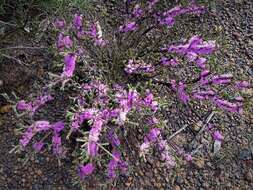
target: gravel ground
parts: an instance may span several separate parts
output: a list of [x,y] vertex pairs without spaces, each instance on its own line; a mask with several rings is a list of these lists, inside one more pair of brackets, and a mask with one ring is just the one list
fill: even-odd
[[[195,156],[191,163],[184,163],[171,170],[165,168],[155,153],[148,157],[145,164],[138,156],[137,144],[143,140],[143,134],[137,129],[127,134],[129,139],[125,146],[132,153],[125,157],[132,165],[129,174],[120,177],[112,183],[106,184],[102,179],[94,184],[89,184],[87,189],[143,189],[147,190],[162,189],[173,189],[177,190],[184,189],[252,189],[253,185],[253,153],[250,147],[253,126],[253,108],[249,107],[247,111],[243,116],[215,114],[211,121],[219,127],[225,137],[220,153],[216,156],[212,156],[211,136],[204,132],[199,141],[204,145]],[[211,38],[216,38],[220,46],[219,51],[215,54],[218,69],[231,71],[238,78],[246,79],[252,82],[253,76],[253,2],[245,0],[210,1],[210,11],[201,18],[189,18],[191,22],[186,21],[181,27],[189,30],[189,35],[199,33]],[[26,154],[12,154],[8,153],[17,142],[14,129],[19,121],[15,119],[4,100],[0,98],[0,139],[1,143],[0,156],[0,190],[21,190],[31,189],[38,190],[55,189],[78,190],[71,183],[71,159],[62,161],[63,166],[59,166],[56,159],[48,153],[44,153],[40,156],[32,156],[26,165],[22,165]],[[14,63],[0,65],[0,93],[14,91],[23,98],[43,84],[41,80],[48,69],[47,63],[48,57],[41,52],[36,53],[25,54],[24,62],[29,63],[30,67],[24,67]],[[168,136],[179,129],[186,123],[189,127],[173,139],[174,142],[191,151],[196,148],[192,141],[200,129],[199,122],[204,121],[211,111],[209,107],[198,107],[193,105],[196,110],[193,114],[190,110],[186,110],[176,99],[171,99],[171,105],[165,115],[168,120]],[[40,119],[47,118],[51,121],[63,118],[63,107],[67,105],[64,94],[59,96],[35,116]],[[181,110],[185,110],[183,114],[177,115]],[[185,38],[185,31],[181,36]],[[21,58],[23,54],[19,52]],[[49,112],[54,114],[48,115]]]

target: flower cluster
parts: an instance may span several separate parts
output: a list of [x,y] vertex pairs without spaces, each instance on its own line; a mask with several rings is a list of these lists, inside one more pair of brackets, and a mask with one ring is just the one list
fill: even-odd
[[186,7],[177,6],[169,10],[164,12],[161,16],[158,16],[158,20],[161,25],[165,25],[169,27],[172,27],[175,23],[175,17],[185,14],[200,14],[204,12],[205,11],[204,7],[200,6],[201,7],[194,5],[190,5],[192,6]]
[[[20,142],[21,147],[24,149],[31,141],[34,136],[40,133],[49,133],[49,134],[53,132],[52,142],[53,146],[53,153],[58,156],[63,156],[64,150],[63,152],[63,148],[61,142],[60,132],[64,129],[64,123],[61,121],[51,124],[47,121],[36,121],[36,122],[27,128],[19,142]],[[33,146],[36,152],[40,152],[44,145],[43,139],[39,141],[34,143]]]
[[38,97],[33,101],[31,102],[27,102],[24,100],[20,100],[17,104],[16,106],[17,110],[22,111],[30,112],[28,113],[31,115],[32,115],[42,106],[49,101],[53,100],[53,97],[51,95],[47,94],[43,95],[42,95]]

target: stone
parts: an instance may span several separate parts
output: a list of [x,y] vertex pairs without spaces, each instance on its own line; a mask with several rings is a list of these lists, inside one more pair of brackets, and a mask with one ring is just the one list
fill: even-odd
[[2,114],[10,112],[12,108],[11,105],[5,105],[0,108],[0,113]]
[[245,176],[246,180],[250,182],[252,182],[253,180],[253,176],[251,171],[248,171]]
[[195,165],[196,165],[198,169],[200,169],[204,168],[205,163],[204,160],[205,159],[199,158],[195,161]]

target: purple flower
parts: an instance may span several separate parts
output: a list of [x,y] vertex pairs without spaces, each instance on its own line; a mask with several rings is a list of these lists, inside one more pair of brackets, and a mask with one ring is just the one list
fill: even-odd
[[80,128],[81,124],[86,120],[88,120],[92,119],[94,114],[97,111],[94,109],[88,109],[83,112],[77,113],[74,114],[72,121],[73,119],[71,126],[71,128],[75,130],[79,128]]
[[64,19],[56,19],[54,23],[54,25],[57,29],[61,29],[65,27],[65,23],[66,24]]
[[148,8],[151,9],[153,8],[155,4],[159,2],[159,0],[148,0]]
[[102,47],[106,45],[107,42],[103,39],[103,36],[102,29],[99,22],[98,21],[91,25],[91,28],[89,34],[92,39],[93,37],[94,43],[95,45],[100,46]]
[[142,143],[140,147],[140,151],[143,153],[147,152],[149,148],[151,145],[151,143],[147,141],[143,143]]
[[63,154],[63,149],[61,139],[60,135],[59,137],[58,134],[55,134],[52,139],[53,148],[53,152],[54,154],[59,156]]
[[238,81],[240,82],[236,82],[235,86],[236,88],[241,90],[242,89],[250,88],[251,86],[249,82],[245,81]]
[[82,25],[82,18],[83,20],[82,15],[75,14],[73,22],[74,27],[78,30],[81,29]]
[[50,123],[47,121],[36,121],[33,126],[34,126],[34,130],[37,132],[46,131],[50,129],[51,127]]
[[152,142],[152,143],[156,141],[160,134],[161,133],[160,129],[156,128],[154,128],[150,130],[145,139],[147,141]]
[[32,109],[32,107],[31,103],[27,103],[23,100],[22,100],[18,102],[16,108],[17,106],[17,109],[21,111],[30,110]]
[[136,17],[137,18],[142,16],[143,12],[143,11],[140,6],[139,4],[136,4],[134,8],[133,13],[134,17]]
[[[174,53],[172,52],[177,53],[181,55],[185,55],[190,61],[197,60],[199,65],[203,65],[205,61],[205,59],[200,59],[199,57],[200,55],[204,55],[212,53],[215,50],[216,46],[214,41],[204,41],[198,36],[194,36],[190,39],[189,39],[187,43],[178,45],[172,45],[168,48],[167,49],[168,51]],[[198,59],[197,57],[196,55],[198,55]]]
[[120,152],[115,150],[112,152],[112,156],[113,154],[114,158],[112,158],[112,161],[111,159],[108,165],[108,177],[111,178],[115,178],[116,176],[116,172],[118,167],[122,172],[125,172],[127,168],[127,167],[126,163],[121,160],[120,156]]
[[91,163],[89,163],[85,165],[80,165],[78,169],[79,177],[82,179],[86,177],[87,176],[92,174],[95,168],[93,164]]
[[172,27],[175,23],[175,21],[173,17],[169,16],[168,16],[163,19],[159,19],[159,23],[162,25],[167,25],[165,26]]
[[210,71],[208,70],[203,70],[200,75],[202,77],[200,78],[204,78],[207,77],[210,73]]
[[110,129],[112,130],[109,130],[108,135],[107,134],[108,139],[113,147],[118,147],[120,145],[120,141],[117,135],[118,134],[116,134],[114,129]]
[[73,44],[73,42],[70,37],[71,36],[64,36],[64,35],[63,33],[59,33],[56,45],[59,50],[63,50],[66,46],[66,48],[71,48]]
[[35,134],[34,130],[33,132],[33,127],[28,127],[30,128],[27,128],[26,132],[25,132],[19,142],[20,142],[20,143],[23,148],[27,146],[31,140],[32,138]]
[[206,58],[202,58],[200,57],[195,60],[198,67],[202,69],[205,69],[205,64],[207,60]]
[[21,111],[27,110],[26,111],[30,112],[31,115],[33,115],[37,109],[43,105],[47,102],[52,100],[54,98],[50,95],[48,94],[44,94],[46,95],[40,96],[35,100],[32,102],[27,103],[23,100],[19,101],[17,105],[17,109]]
[[158,108],[158,102],[156,101],[154,101],[154,97],[152,93],[148,90],[147,89],[146,96],[147,97],[145,97],[143,102],[145,106],[150,107],[153,112],[156,112]]
[[95,120],[90,131],[89,136],[89,141],[98,142],[100,133],[102,129],[103,123],[104,122],[100,119],[95,119]]
[[163,161],[164,160],[168,168],[174,167],[175,165],[175,161],[173,157],[171,155],[169,151],[168,144],[168,142],[167,141],[162,139],[163,138],[159,138],[158,141],[158,148],[161,153],[161,157]]
[[167,25],[169,27],[173,26],[175,22],[175,17],[176,17],[180,15],[188,13],[189,14],[199,14],[203,12],[203,7],[199,7],[194,5],[195,6],[192,6],[184,8],[180,6],[177,6],[167,11],[162,14],[162,17],[158,17],[158,20],[161,25]]
[[179,83],[178,90],[178,94],[179,98],[183,103],[187,103],[189,101],[190,97],[186,94],[185,90],[186,86],[184,83],[180,82]]
[[207,90],[205,91],[201,91],[195,92],[194,91],[193,96],[195,99],[204,100],[213,98],[215,96],[215,92],[212,90]]
[[67,54],[64,58],[64,62],[65,64],[63,70],[62,77],[66,77],[69,78],[73,76],[73,73],[75,69],[76,59],[76,55],[72,53]]
[[213,138],[218,141],[222,141],[224,138],[220,132],[219,131],[215,131],[213,134]]
[[119,31],[124,33],[136,30],[138,26],[134,21],[133,22],[129,22],[124,25],[123,25],[119,27]]
[[175,59],[169,59],[165,57],[162,57],[161,60],[161,64],[165,66],[174,66],[178,65],[178,61]]
[[30,110],[32,115],[33,114],[35,114],[33,113],[43,105],[49,101],[53,100],[53,97],[49,94],[45,94],[40,96],[39,96],[36,100],[32,102],[32,109]]
[[64,128],[64,122],[60,121],[58,122],[57,122],[51,125],[51,127],[54,131],[54,133],[60,133]]
[[212,79],[212,83],[215,84],[225,84],[230,83],[232,78],[233,78],[233,75],[231,74],[224,74],[222,75],[215,75]]
[[73,44],[73,42],[70,37],[71,36],[64,36],[62,40],[63,40],[63,44],[64,44],[66,48],[71,48]]
[[243,106],[239,103],[240,104],[236,103],[232,103],[226,100],[221,99],[218,97],[214,97],[213,100],[216,105],[222,109],[232,112],[235,112],[242,113],[242,107],[240,106]]
[[96,119],[95,119],[89,134],[88,147],[88,155],[90,155],[92,157],[96,156],[97,152],[98,152],[98,148],[97,143],[98,142],[100,133],[102,129],[103,124],[103,120],[102,120],[98,118]]
[[192,154],[185,154],[184,156],[185,160],[189,162],[193,160],[192,156],[190,155]]
[[153,117],[148,120],[148,125],[153,126],[157,125],[158,123],[159,125],[159,120],[155,117]]
[[40,152],[42,149],[44,145],[45,144],[41,141],[35,143],[34,142],[33,147],[36,152]]
[[89,141],[88,143],[87,154],[92,157],[95,157],[96,156],[98,151],[98,147],[96,143],[97,142]]
[[175,166],[176,165],[175,161],[171,155],[168,150],[164,150],[161,154],[161,159],[165,161],[167,167],[170,168]]

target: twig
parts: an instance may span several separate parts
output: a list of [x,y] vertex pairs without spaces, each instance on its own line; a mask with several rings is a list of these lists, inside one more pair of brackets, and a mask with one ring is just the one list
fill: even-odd
[[186,130],[184,129],[188,126],[186,125],[185,125],[182,127],[177,131],[171,135],[168,139],[169,140],[170,140],[176,136],[178,134],[184,130]]
[[15,46],[11,47],[1,48],[0,51],[6,50],[19,49],[29,49],[33,50],[42,49],[46,49],[46,47],[41,46],[43,47],[37,47],[23,46]]
[[96,142],[97,145],[101,148],[114,159],[117,161],[120,159],[117,158],[106,149],[101,145],[100,144]]
[[12,56],[11,56],[4,54],[1,53],[0,56],[10,59],[11,59],[15,61],[19,64],[24,65],[22,64],[27,65],[24,63],[20,60]]
[[207,118],[203,126],[196,136],[195,138],[197,139],[203,132],[206,128],[206,127],[211,120],[215,113],[216,112],[212,111]]
[[11,23],[5,22],[0,20],[0,24],[2,24],[10,26],[17,27],[17,25]]

